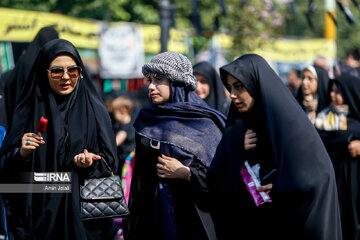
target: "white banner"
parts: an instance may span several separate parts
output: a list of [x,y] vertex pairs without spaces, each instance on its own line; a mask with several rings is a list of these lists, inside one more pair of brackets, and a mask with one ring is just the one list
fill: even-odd
[[104,32],[100,35],[99,56],[101,61],[100,72],[100,76],[103,78],[127,78],[125,79],[143,77],[141,70],[141,68],[145,62],[145,57],[143,40],[141,27],[135,24],[129,23],[119,23],[111,26]]

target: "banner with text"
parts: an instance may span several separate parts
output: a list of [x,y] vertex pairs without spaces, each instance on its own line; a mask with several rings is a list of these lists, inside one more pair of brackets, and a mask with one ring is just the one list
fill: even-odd
[[[328,39],[276,39],[262,48],[254,52],[260,55],[267,59],[274,69],[279,75],[284,82],[286,82],[286,76],[288,72],[292,69],[302,70],[306,66],[313,63],[316,58],[320,56],[327,58],[330,65],[332,65],[336,58],[336,53],[337,49],[335,41]],[[332,69],[330,69],[329,75],[332,76]]]
[[305,62],[309,60],[314,60],[318,56],[323,56],[332,59],[336,59],[336,42],[332,40],[326,39],[277,39],[266,45],[261,49],[257,50],[256,53],[277,62],[287,62],[292,63]]
[[0,8],[0,18],[2,23],[0,25],[0,41],[31,42],[41,28],[47,26],[53,26],[59,33],[61,38],[66,39],[73,43],[76,46],[82,48],[97,48],[99,44],[100,22],[96,21],[75,18],[57,14],[41,12],[20,10],[4,8]]
[[142,33],[140,25],[129,23],[117,23],[109,26],[101,35],[100,39],[101,39],[98,51],[100,59],[100,76],[103,78],[142,78],[143,76],[141,70],[142,67],[145,62],[145,57]]

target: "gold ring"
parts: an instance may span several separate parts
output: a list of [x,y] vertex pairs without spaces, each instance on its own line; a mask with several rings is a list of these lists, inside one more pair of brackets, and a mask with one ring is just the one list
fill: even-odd
[[85,164],[85,159],[82,159],[81,162],[83,164]]

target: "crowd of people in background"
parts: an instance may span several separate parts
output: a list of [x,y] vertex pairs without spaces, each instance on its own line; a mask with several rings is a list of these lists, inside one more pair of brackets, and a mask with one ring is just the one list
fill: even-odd
[[[330,157],[335,173],[342,227],[342,235],[343,239],[360,239],[360,194],[359,190],[360,178],[359,168],[360,152],[360,117],[359,113],[360,109],[360,81],[359,49],[352,49],[347,52],[343,63],[331,66],[328,59],[321,57],[316,58],[313,65],[307,66],[301,70],[294,69],[287,75],[287,83],[289,87],[307,115],[309,119],[314,125],[323,142]],[[297,79],[292,72],[298,72]]]
[[[331,64],[328,58],[319,56],[311,64],[288,71],[285,83],[262,56],[254,54],[243,55],[217,70],[208,62],[193,63],[185,56],[176,52],[166,52],[158,54],[142,67],[142,73],[149,83],[134,93],[117,90],[105,93],[99,92],[88,73],[75,46],[66,40],[60,39],[53,28],[48,27],[41,30],[20,58],[14,69],[0,75],[0,183],[14,183],[21,172],[72,172],[72,193],[42,193],[0,194],[0,234],[10,239],[260,239],[360,239],[360,52],[356,49],[349,50],[343,62]],[[132,176],[128,202],[130,216],[117,223],[111,219],[83,221],[80,216],[79,183],[88,177],[104,177],[112,174]],[[42,115],[50,119],[46,133],[41,135],[35,131],[36,123]],[[125,162],[135,153],[131,167]]]

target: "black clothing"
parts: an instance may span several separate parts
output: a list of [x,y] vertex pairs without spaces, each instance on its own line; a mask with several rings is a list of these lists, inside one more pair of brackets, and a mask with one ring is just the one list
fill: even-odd
[[[248,113],[239,113],[233,103],[230,109],[227,125],[222,139],[207,174],[208,185],[212,200],[211,211],[219,239],[229,239],[233,236],[246,239],[298,239],[341,239],[341,230],[338,201],[334,173],[329,157],[315,129],[293,97],[277,75],[262,57],[253,54],[243,56],[220,69],[220,74],[225,86],[227,86],[227,74],[232,75],[236,80],[240,81],[254,99],[254,106]],[[265,164],[263,172],[259,171],[261,178],[273,168],[276,170],[272,180],[273,186],[270,193],[273,202],[256,207],[245,187],[240,171],[245,160],[251,161],[256,160]],[[251,151],[244,152],[244,137],[247,129],[254,129],[257,134],[257,147]]]
[[348,117],[358,120],[360,120],[360,78],[352,77],[354,76],[343,74],[345,75],[342,75],[338,78],[334,80],[335,83],[338,88],[338,90],[342,96],[345,104],[349,106],[349,112]]
[[[0,117],[0,127],[3,126],[6,130],[8,127],[8,123],[6,107],[5,102],[5,92],[4,76],[5,76],[10,73],[8,72],[2,75],[1,74],[0,81]],[[0,139],[0,144],[2,140],[3,139]],[[1,147],[1,143],[0,145]]]
[[341,64],[340,67],[340,75],[350,75],[354,77],[360,78],[360,73],[359,68],[354,68],[346,64]]
[[34,65],[40,50],[43,45],[53,39],[58,39],[59,35],[55,29],[51,27],[43,27],[38,33],[34,39],[27,48],[25,53],[21,56],[14,69],[11,70],[1,77],[1,81],[3,81],[5,92],[5,102],[8,125],[10,125],[13,112],[18,103],[22,100],[22,94],[27,94],[23,92],[29,90],[24,87],[26,82]]
[[222,83],[218,74],[213,66],[208,62],[201,62],[194,65],[193,69],[193,73],[196,74],[200,74],[202,75],[208,80],[210,88],[210,92],[208,96],[204,99],[205,101],[210,107],[215,109],[226,115],[228,112],[230,105],[231,104],[226,104],[227,101],[223,84]]
[[130,123],[126,124],[118,124],[115,130],[115,135],[120,131],[125,131],[127,135],[125,141],[118,146],[117,147],[117,148],[119,159],[118,175],[122,176],[121,175],[121,172],[126,158],[135,148],[135,130],[133,126],[135,115],[130,118],[132,119]]
[[360,157],[358,156],[354,158],[350,155],[348,148],[349,143],[353,140],[360,140],[360,79],[346,74],[334,80],[335,83],[344,100],[344,103],[349,106],[349,112],[347,116],[347,130],[336,130],[332,131],[318,130],[331,158],[335,171],[338,193],[339,198],[343,232],[343,239],[355,240],[360,238],[360,192],[359,188],[360,178]]
[[[3,194],[7,213],[8,228],[11,239],[105,239],[106,230],[111,228],[112,220],[82,222],[80,215],[79,183],[83,178],[109,176],[110,173],[105,164],[105,160],[115,173],[118,160],[116,150],[115,137],[111,127],[110,119],[100,97],[85,71],[81,72],[83,76],[79,78],[75,89],[70,95],[60,96],[53,92],[48,83],[47,70],[52,60],[58,55],[63,53],[71,55],[78,66],[84,69],[81,59],[75,47],[68,41],[61,39],[55,39],[45,44],[39,54],[29,77],[24,85],[26,91],[14,111],[12,121],[0,151],[0,175],[3,180],[14,173],[20,174],[24,172],[71,172],[71,194],[65,193],[39,193]],[[31,153],[27,159],[22,159],[19,154],[19,150],[24,133],[34,132],[38,121],[43,116],[49,120],[46,131],[43,135],[45,143]],[[75,155],[82,153],[84,149],[101,156],[101,160],[95,161],[91,167],[81,169],[75,166],[73,159]],[[91,225],[91,229],[86,230],[87,225]]]
[[[203,220],[199,214],[201,207],[201,201],[204,201],[202,194],[206,189],[205,179],[207,167],[200,162],[194,155],[170,144],[161,143],[159,150],[153,149],[150,145],[150,139],[136,135],[136,157],[131,186],[129,205],[131,214],[127,231],[126,239],[145,239],[149,238],[154,239],[210,239],[215,236],[211,219],[207,221],[208,215]],[[177,159],[191,168],[191,177],[190,182],[180,179],[168,180],[162,179],[160,180],[156,173],[156,165],[161,154],[173,157]],[[206,232],[205,227],[213,228],[209,233]],[[157,186],[161,183],[162,189]],[[153,141],[152,144],[158,144]]]

